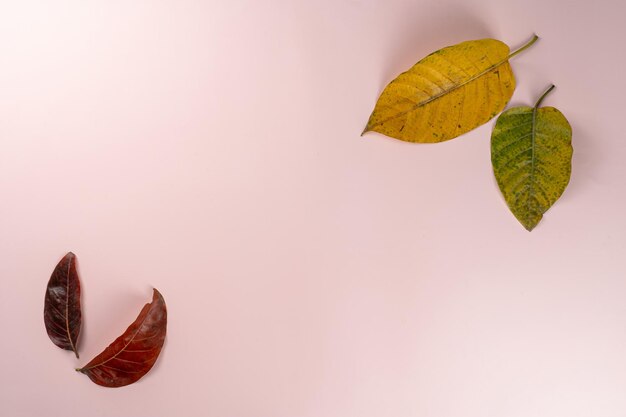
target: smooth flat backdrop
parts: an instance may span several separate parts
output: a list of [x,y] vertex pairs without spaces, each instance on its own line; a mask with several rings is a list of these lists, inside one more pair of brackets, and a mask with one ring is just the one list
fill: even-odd
[[[5,0],[0,3],[0,403],[0,416],[241,417],[621,417],[626,415],[626,142],[624,130],[626,7],[622,1],[470,0],[161,1]],[[459,139],[436,145],[407,144],[375,134],[359,136],[383,87],[398,74],[435,49],[467,40],[493,36],[517,49],[535,32],[542,40],[512,61],[518,84],[511,105],[532,104],[551,82],[558,86],[544,104],[560,108],[573,125],[573,175],[567,191],[532,233],[525,231],[508,210],[492,177],[489,142],[494,120]],[[75,371],[121,334],[151,297],[152,285],[162,291],[169,308],[168,339],[155,369],[137,384],[119,389],[100,388]],[[84,325],[79,360],[49,342],[42,320],[45,285],[55,264],[68,250],[77,253],[83,288]]]

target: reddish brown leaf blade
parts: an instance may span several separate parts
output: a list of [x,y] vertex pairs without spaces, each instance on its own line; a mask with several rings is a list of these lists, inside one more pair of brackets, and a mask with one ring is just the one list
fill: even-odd
[[80,301],[81,289],[76,267],[76,256],[69,251],[56,266],[48,283],[44,303],[44,322],[48,335],[52,342],[60,348],[73,351],[78,359],[77,343],[80,332],[82,320]]
[[103,351],[82,368],[76,370],[87,375],[94,383],[107,387],[120,387],[134,383],[146,374],[152,367],[158,358],[166,336],[167,320],[167,313],[165,301],[159,291],[154,289],[152,302],[144,306],[136,320],[128,327],[126,331]]

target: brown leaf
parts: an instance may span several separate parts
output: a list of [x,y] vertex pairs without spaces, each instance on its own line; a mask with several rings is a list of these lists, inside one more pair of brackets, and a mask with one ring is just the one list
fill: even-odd
[[76,370],[87,375],[94,383],[107,387],[120,387],[134,383],[146,374],[153,366],[159,355],[165,339],[167,323],[167,313],[165,301],[159,291],[154,289],[152,302],[145,305],[136,319],[127,329],[124,333],[85,366]]
[[63,349],[72,350],[78,359],[77,343],[80,331],[82,319],[80,304],[81,291],[76,266],[76,256],[70,252],[56,265],[47,286],[44,304],[44,322],[48,335],[54,344]]

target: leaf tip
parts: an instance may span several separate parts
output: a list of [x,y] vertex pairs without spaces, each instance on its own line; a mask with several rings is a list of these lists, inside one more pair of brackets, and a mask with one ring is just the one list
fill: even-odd
[[522,224],[527,231],[530,232],[537,226],[538,222],[539,221],[532,221],[528,222],[523,222]]
[[165,302],[163,295],[154,287],[153,288],[153,301],[157,299],[162,300],[160,301]]

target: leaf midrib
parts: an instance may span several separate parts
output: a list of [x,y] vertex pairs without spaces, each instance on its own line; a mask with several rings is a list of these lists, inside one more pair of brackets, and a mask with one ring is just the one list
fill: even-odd
[[406,114],[414,111],[464,86],[489,73],[495,70],[495,69],[508,62],[512,54],[508,54],[506,58],[491,66],[476,75],[461,83],[455,85],[449,89],[441,92],[413,106],[408,110],[401,111],[393,116],[386,119],[367,128],[367,130],[372,130],[372,128],[379,126],[389,121],[405,115]]
[[76,355],[78,359],[78,353],[72,339],[70,330],[69,321],[69,299],[70,285],[69,285],[72,262],[74,258],[73,256],[70,256],[66,278],[66,287],[65,314],[65,318],[66,330],[70,343],[72,350]]
[[531,201],[534,197],[535,192],[534,187],[535,163],[535,153],[536,147],[535,143],[536,131],[536,119],[538,107],[536,105],[533,109],[532,119],[531,142],[531,169],[529,177],[529,187],[527,205],[526,221],[526,225],[530,225],[531,217]]

